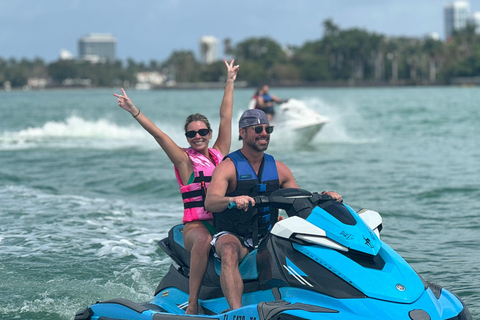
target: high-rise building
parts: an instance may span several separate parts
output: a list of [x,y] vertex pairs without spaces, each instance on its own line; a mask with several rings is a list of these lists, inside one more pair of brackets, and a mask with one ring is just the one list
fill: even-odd
[[445,34],[446,40],[450,37],[454,31],[465,29],[470,21],[471,17],[470,12],[470,5],[468,1],[455,1],[455,2],[448,4],[444,7]]
[[218,41],[215,37],[211,36],[205,36],[200,39],[200,47],[201,61],[208,64],[212,63],[218,60]]
[[475,27],[475,32],[476,34],[480,34],[480,12],[475,12],[472,17],[472,23]]
[[79,59],[88,60],[94,62],[100,62],[108,60],[112,61],[116,59],[116,38],[110,34],[93,33],[79,39],[78,45],[79,55]]

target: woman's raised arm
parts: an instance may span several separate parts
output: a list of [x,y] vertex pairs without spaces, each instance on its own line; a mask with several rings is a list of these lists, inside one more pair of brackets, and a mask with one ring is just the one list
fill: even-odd
[[220,108],[220,119],[219,130],[217,138],[213,146],[213,148],[217,149],[223,156],[229,153],[231,142],[232,121],[233,105],[233,99],[234,85],[239,67],[238,65],[234,66],[234,60],[231,61],[230,64],[225,60],[224,61],[227,68],[227,77],[224,94]]
[[138,109],[127,95],[124,89],[121,88],[123,95],[116,94],[112,94],[118,98],[118,105],[132,115],[144,129],[152,135],[167,155],[172,163],[180,170],[185,166],[191,165],[188,156],[185,151],[181,148],[165,133],[159,128]]

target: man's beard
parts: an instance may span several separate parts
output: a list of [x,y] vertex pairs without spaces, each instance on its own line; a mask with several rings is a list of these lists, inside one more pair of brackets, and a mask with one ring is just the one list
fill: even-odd
[[257,144],[258,140],[256,139],[252,141],[248,139],[245,140],[245,141],[248,146],[254,150],[259,152],[263,152],[263,151],[267,150],[269,144],[269,140],[267,140],[267,144],[263,145],[264,144],[260,145]]

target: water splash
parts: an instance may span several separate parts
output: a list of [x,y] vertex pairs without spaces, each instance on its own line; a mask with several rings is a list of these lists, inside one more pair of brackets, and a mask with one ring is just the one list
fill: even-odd
[[74,114],[63,121],[48,121],[44,125],[37,127],[31,127],[15,132],[5,132],[0,135],[0,150],[17,150],[48,147],[61,148],[97,148],[106,149],[137,146],[139,140],[152,141],[151,137],[146,133],[144,129],[135,124],[128,126],[120,126],[105,119],[101,119],[94,121],[88,121]]
[[[295,102],[318,113],[322,116],[330,118],[329,120],[309,143],[300,143],[303,137],[298,133],[287,126],[276,126],[270,142],[269,149],[274,151],[283,150],[311,149],[314,145],[345,144],[356,144],[375,143],[378,138],[372,138],[374,135],[367,120],[363,119],[354,102],[347,105],[337,105],[329,103],[317,97],[309,97],[299,100],[295,100]],[[240,111],[236,116],[233,127],[235,134],[233,134],[232,150],[242,147],[242,143],[237,140],[236,130],[238,121],[243,111]],[[304,120],[309,122],[309,119]]]

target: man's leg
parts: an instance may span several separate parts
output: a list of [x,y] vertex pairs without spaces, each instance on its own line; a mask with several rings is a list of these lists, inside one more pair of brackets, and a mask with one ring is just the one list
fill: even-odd
[[221,267],[220,281],[223,292],[231,310],[242,307],[243,282],[239,270],[239,264],[247,254],[248,252],[247,248],[241,243],[237,237],[231,234],[225,234],[218,239],[215,244],[215,250],[221,259]]

